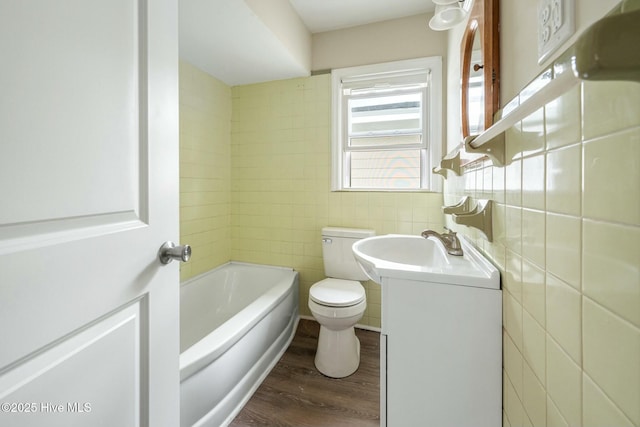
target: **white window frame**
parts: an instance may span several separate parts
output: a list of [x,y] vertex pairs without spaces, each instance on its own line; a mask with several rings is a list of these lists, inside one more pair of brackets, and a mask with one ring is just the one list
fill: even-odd
[[[443,136],[442,67],[442,56],[430,57],[338,69],[332,70],[332,158],[331,191],[367,191],[422,192],[426,191],[437,192],[442,191],[442,180],[434,176],[431,171],[433,167],[439,165],[442,155]],[[351,188],[345,185],[346,129],[346,110],[344,112],[343,81],[364,80],[376,80],[376,75],[400,75],[404,73],[416,72],[421,70],[427,72],[427,102],[423,104],[426,144],[426,156],[423,156],[421,175],[421,189],[397,189]]]

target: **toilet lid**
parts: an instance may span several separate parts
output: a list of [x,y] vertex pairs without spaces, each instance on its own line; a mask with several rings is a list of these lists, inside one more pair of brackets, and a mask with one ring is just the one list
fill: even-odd
[[343,307],[355,305],[361,302],[365,299],[365,291],[362,285],[357,281],[329,278],[321,281],[313,285],[310,289],[310,298],[318,304],[336,307]]

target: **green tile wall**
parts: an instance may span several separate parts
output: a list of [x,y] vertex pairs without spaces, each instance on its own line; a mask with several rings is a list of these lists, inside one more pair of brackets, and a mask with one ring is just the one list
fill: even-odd
[[[193,260],[181,266],[182,281],[231,260],[292,267],[300,273],[301,285],[300,306],[301,314],[310,315],[307,305],[308,291],[312,284],[324,278],[321,248],[321,228],[326,225],[375,229],[378,234],[395,233],[419,234],[425,228],[442,229],[442,193],[330,192],[330,76],[326,75],[234,87],[229,87],[183,61],[180,70],[181,241],[193,245]],[[380,287],[372,282],[365,282],[369,306],[360,324],[380,327]]]
[[231,164],[231,138],[230,134],[231,122],[231,88],[186,62],[181,62],[179,70],[180,94],[180,241],[192,245],[193,255],[191,262],[181,264],[181,279],[183,280],[209,270],[230,260]]
[[[231,153],[232,212],[231,219],[231,258],[241,261],[293,267],[300,272],[301,284],[300,308],[302,314],[310,315],[307,305],[308,291],[313,283],[324,278],[321,248],[321,228],[326,225],[376,229],[377,234],[396,233],[418,234],[425,228],[440,230],[444,221],[441,212],[442,195],[438,193],[330,192],[331,83],[329,74],[318,76],[234,87]],[[380,327],[380,290],[377,284],[366,282],[368,306],[361,324]]]
[[468,169],[463,177],[448,176],[445,187],[445,202],[452,205],[463,195],[492,198],[498,203],[494,212],[494,242],[488,243],[473,229],[451,225],[470,237],[501,270],[503,287],[504,347],[504,426],[640,426],[640,84],[619,82],[582,83],[511,128],[506,134],[510,163],[504,167],[494,167],[488,160]]

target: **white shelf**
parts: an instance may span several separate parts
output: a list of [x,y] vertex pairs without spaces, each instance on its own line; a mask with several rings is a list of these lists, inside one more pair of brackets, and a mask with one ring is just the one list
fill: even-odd
[[565,93],[582,81],[571,73],[566,72],[553,79],[551,79],[539,90],[523,101],[519,101],[519,105],[505,115],[484,132],[469,142],[466,146],[475,149],[503,133],[514,125],[539,109],[559,96]]

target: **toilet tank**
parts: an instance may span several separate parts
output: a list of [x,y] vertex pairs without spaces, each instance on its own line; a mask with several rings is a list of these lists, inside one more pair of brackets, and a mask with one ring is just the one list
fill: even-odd
[[375,235],[375,230],[367,229],[344,228],[334,227],[326,227],[322,229],[322,244],[325,275],[332,278],[362,281],[369,280],[356,261],[352,251],[352,245],[358,240]]

